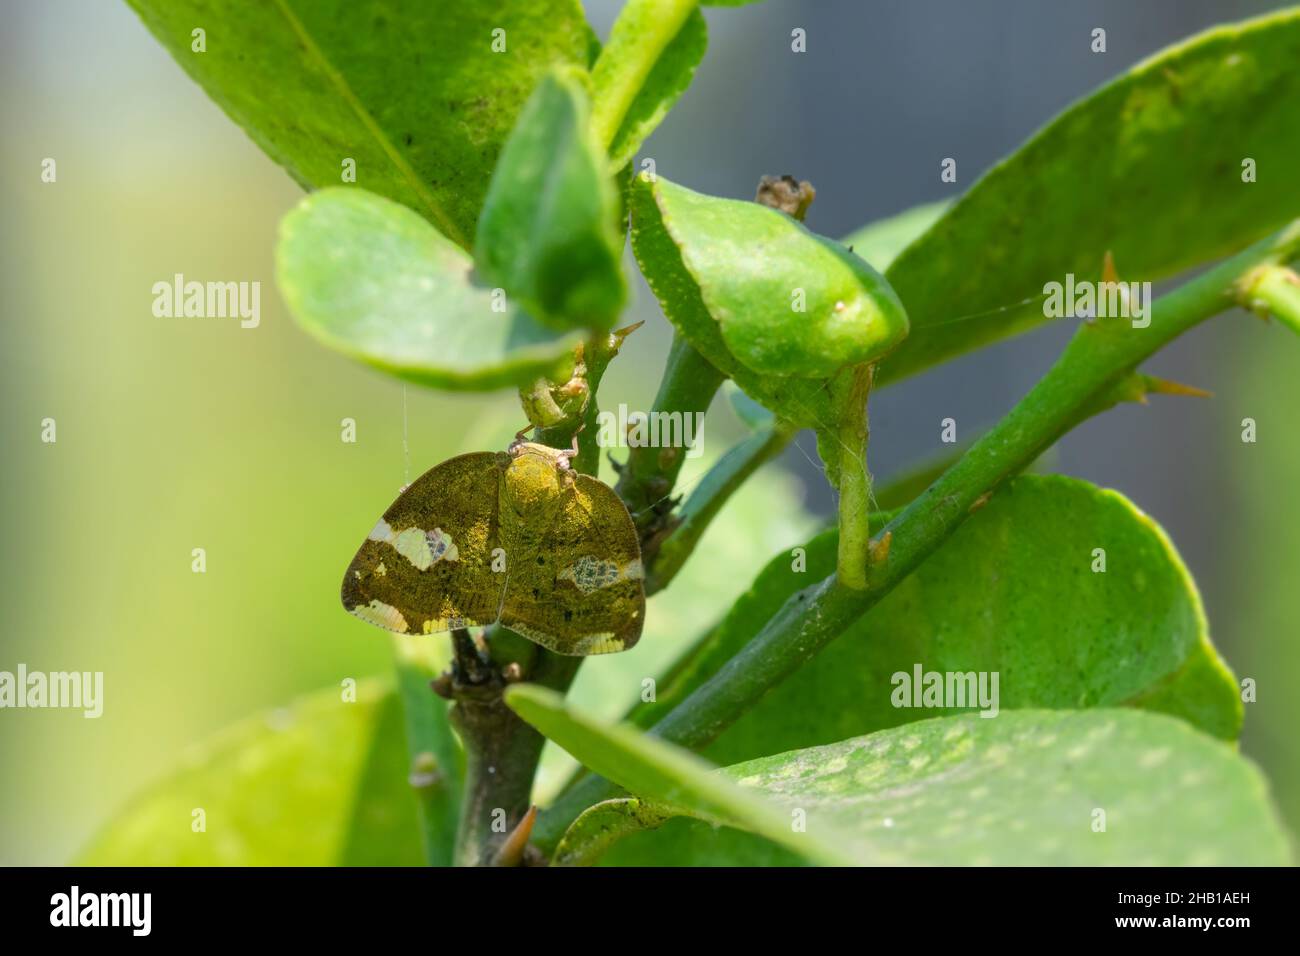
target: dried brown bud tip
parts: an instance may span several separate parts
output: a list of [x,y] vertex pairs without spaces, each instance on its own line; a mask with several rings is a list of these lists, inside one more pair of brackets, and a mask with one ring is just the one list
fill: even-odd
[[807,181],[798,181],[789,174],[781,177],[767,176],[762,177],[755,196],[755,201],[763,205],[785,212],[801,222],[815,197],[815,188]]

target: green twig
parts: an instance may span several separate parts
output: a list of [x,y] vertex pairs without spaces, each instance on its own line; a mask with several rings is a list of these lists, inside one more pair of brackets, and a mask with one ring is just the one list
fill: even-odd
[[840,418],[837,435],[839,444],[839,502],[838,506],[839,528],[837,574],[844,586],[859,590],[865,588],[867,579],[870,535],[869,513],[871,490],[866,458],[869,434],[867,406],[874,368],[865,364],[852,370],[851,384],[839,404]]
[[[450,680],[444,682],[443,691],[456,702],[450,715],[465,750],[465,788],[456,837],[455,862],[459,865],[488,865],[497,859],[503,843],[524,817],[530,805],[532,785],[545,739],[504,705],[501,695],[508,681],[524,679],[564,693],[575,677],[583,658],[560,655],[534,645],[505,628],[497,628],[488,633],[481,651],[466,631],[452,632],[456,659]],[[576,438],[579,451],[572,466],[583,473],[596,475],[600,460],[595,423],[598,411],[595,397],[604,372],[631,330],[595,335],[579,351],[572,379],[562,385],[540,381],[521,397],[532,421],[541,396],[560,397],[553,405],[564,414],[547,418],[545,427],[539,426],[537,440],[554,448],[567,448]]]
[[[670,529],[670,518],[673,507],[672,491],[685,460],[686,448],[631,447],[626,461],[620,468],[620,476],[616,490],[629,509],[640,533],[643,560],[648,568],[653,563],[659,544]],[[684,338],[675,334],[658,391],[651,410],[652,415],[680,415],[684,421],[681,434],[685,434],[685,417],[707,411],[725,376],[700,355]]]
[[[552,388],[553,393],[562,391],[579,397],[575,410],[562,418],[537,425],[537,441],[550,447],[563,449],[569,447],[576,436],[579,452],[571,464],[575,470],[593,476],[598,474],[599,464],[598,430],[596,426],[599,410],[596,396],[604,374],[609,364],[618,353],[626,337],[639,327],[639,323],[626,329],[595,335],[582,346],[571,382]],[[533,386],[534,390],[546,387],[544,383]],[[525,409],[529,409],[530,402],[525,398]]]
[[[489,866],[515,827],[522,821],[529,808],[534,775],[545,739],[506,706],[501,695],[511,674],[483,655],[467,636],[460,643],[448,693],[456,702],[449,715],[465,750],[465,786],[457,830],[454,861],[457,866]],[[535,658],[528,680],[564,693],[572,681],[582,658],[565,657],[543,650]]]
[[[1052,369],[1004,418],[882,531],[892,537],[887,560],[871,564],[864,590],[845,588],[834,575],[794,595],[740,652],[650,730],[654,735],[695,750],[704,746],[877,603],[947,539],[968,515],[1007,478],[1023,469],[1079,420],[1079,416],[1160,348],[1195,325],[1231,307],[1250,302],[1243,277],[1260,265],[1283,264],[1300,255],[1300,219],[1281,231],[1224,262],[1155,302],[1147,328],[1134,328],[1122,317],[1084,323]],[[545,852],[553,849],[567,825],[585,808],[616,794],[616,787],[594,775],[581,781],[540,818],[533,839]]]
[[1300,277],[1291,269],[1281,265],[1271,264],[1259,268],[1244,278],[1242,283],[1245,305],[1261,315],[1272,315],[1300,334]]

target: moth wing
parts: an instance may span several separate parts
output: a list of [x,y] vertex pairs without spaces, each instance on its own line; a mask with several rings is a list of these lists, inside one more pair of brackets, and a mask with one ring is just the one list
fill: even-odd
[[591,476],[575,474],[573,483],[565,492],[553,522],[541,538],[540,545],[519,556],[525,566],[509,573],[500,623],[559,654],[578,656],[610,653],[629,649],[639,640],[645,615],[644,575],[637,531],[623,502],[611,488]]
[[344,608],[361,619],[398,633],[438,633],[459,627],[484,626],[497,621],[507,576],[493,569],[493,550],[499,546],[499,491],[506,455],[485,452],[461,455],[436,466],[417,479],[393,502],[363,543],[345,573],[341,594]]

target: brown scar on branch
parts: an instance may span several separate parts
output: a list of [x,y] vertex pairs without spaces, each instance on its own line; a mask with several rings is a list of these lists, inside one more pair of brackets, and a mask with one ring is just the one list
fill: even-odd
[[885,531],[882,535],[870,541],[868,559],[872,566],[882,564],[887,560],[892,542],[892,531]]
[[968,509],[968,514],[973,514],[984,507],[992,497],[993,491],[991,490],[982,494],[972,503]]

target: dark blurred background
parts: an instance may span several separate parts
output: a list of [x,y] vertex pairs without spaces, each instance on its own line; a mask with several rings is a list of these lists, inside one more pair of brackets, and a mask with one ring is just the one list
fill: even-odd
[[[411,390],[325,351],[294,328],[274,288],[272,260],[277,223],[301,192],[175,65],[124,4],[110,0],[0,0],[3,200],[3,474],[0,669],[105,670],[106,712],[99,721],[60,711],[0,711],[0,863],[63,863],[134,792],[165,775],[205,735],[305,691],[390,667],[387,642],[335,606],[338,575],[357,543],[406,478],[457,452],[502,446],[523,421],[511,395],[461,396]],[[710,52],[683,100],[643,150],[667,177],[704,192],[749,199],[761,174],[793,173],[818,188],[808,225],[833,237],[920,202],[953,196],[1068,104],[1154,51],[1204,28],[1281,6],[1256,0],[1043,1],[1039,0],[771,0],[745,9],[709,9]],[[1293,830],[1300,821],[1300,765],[1290,738],[1300,714],[1295,613],[1300,603],[1299,436],[1300,340],[1239,312],[1205,325],[1157,357],[1150,371],[1214,391],[1213,400],[1160,398],[1108,412],[1063,440],[1051,467],[1123,491],[1167,529],[1200,584],[1215,641],[1238,674],[1257,679],[1259,702],[1248,705],[1242,749],[1263,765]],[[799,541],[832,506],[808,435],[731,508],[673,590],[652,604],[649,638],[610,667],[649,675],[713,620],[774,550]],[[952,415],[967,438],[993,422],[1049,367],[1070,330],[1056,326],[949,364],[873,396],[871,465],[881,479],[941,452],[939,421]],[[247,331],[222,320],[158,321],[150,313],[152,283],[176,274],[262,281],[262,328]],[[668,342],[668,327],[642,284],[635,309],[648,322],[607,376],[603,403],[648,408]],[[627,700],[587,669],[576,692],[588,705],[616,714]],[[717,406],[706,434],[707,458],[718,455],[740,428]],[[592,0],[591,22],[603,37],[619,4]],[[939,160],[958,159],[958,186],[939,183]],[[338,440],[342,417],[358,420],[358,444]],[[190,573],[191,548],[207,548],[208,573]],[[58,184],[40,183],[42,158],[58,160]],[[58,444],[40,443],[40,421],[57,419]],[[807,30],[808,53],[789,53],[792,28]],[[1240,442],[1240,420],[1257,419],[1258,443]],[[543,790],[563,773],[564,757],[551,755]],[[1107,53],[1090,52],[1090,31],[1107,29]]]

